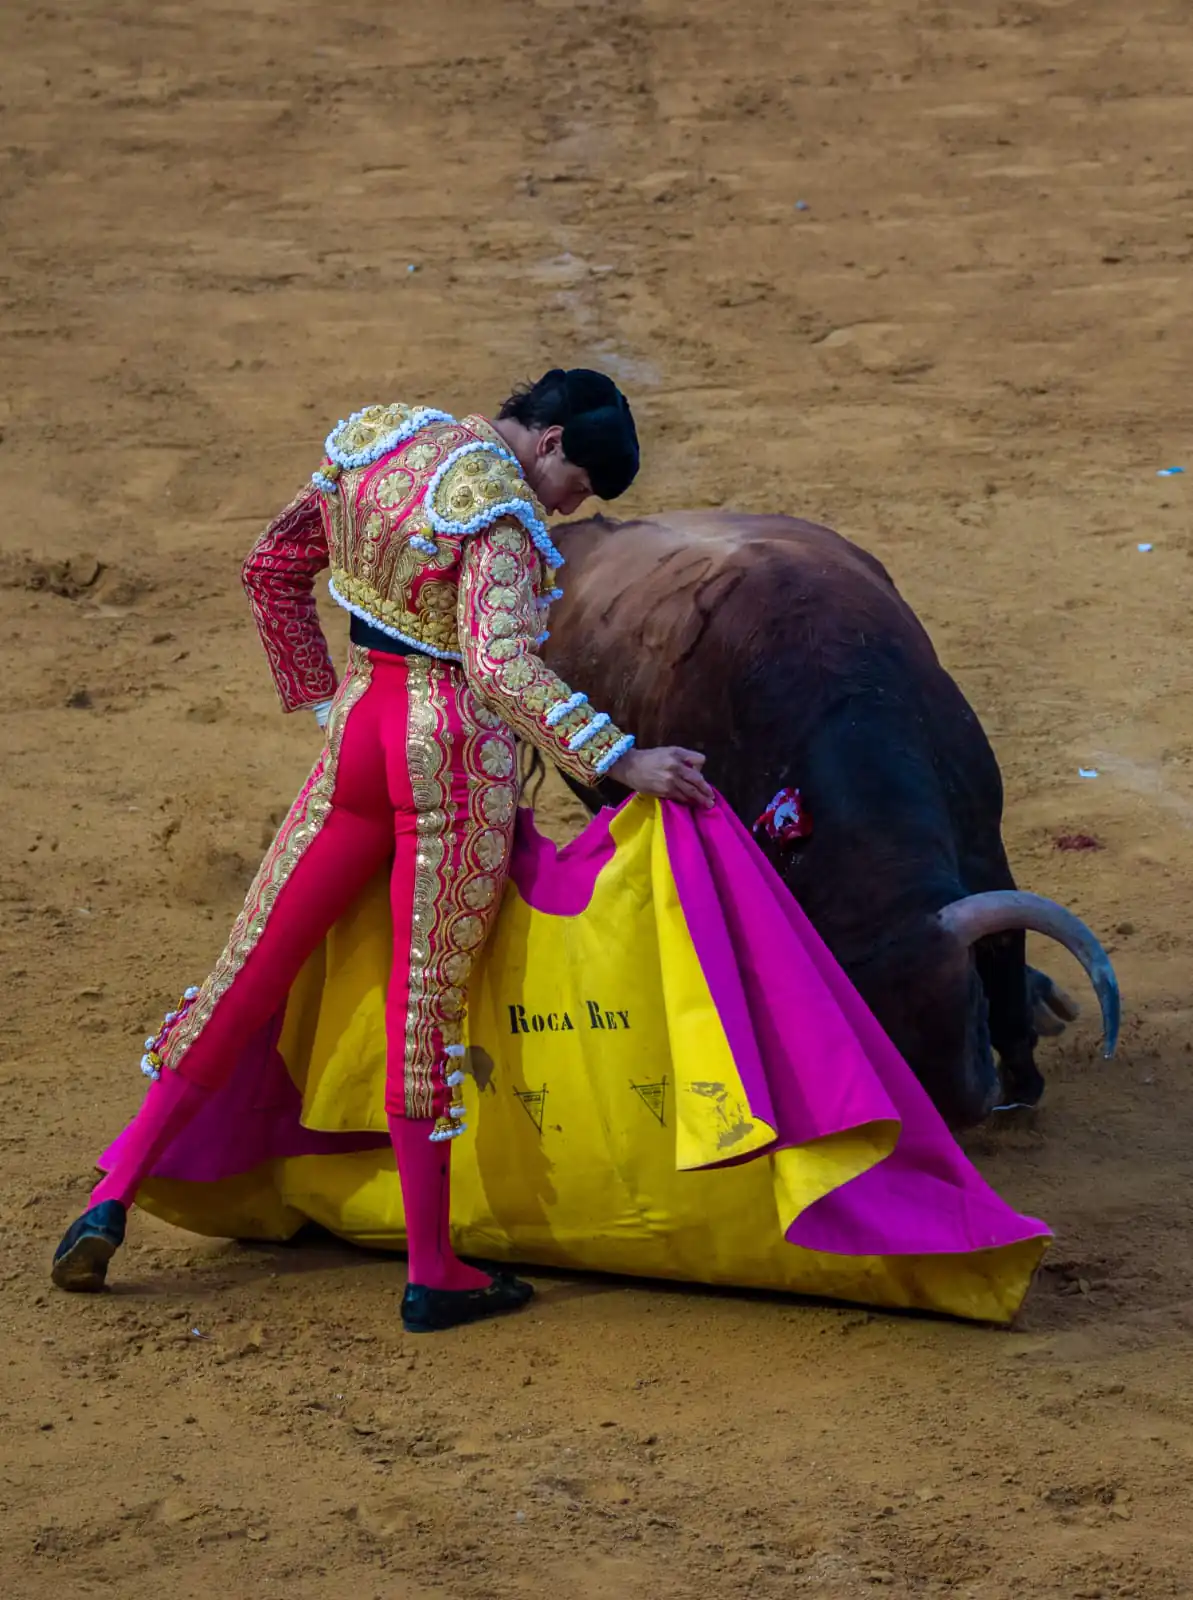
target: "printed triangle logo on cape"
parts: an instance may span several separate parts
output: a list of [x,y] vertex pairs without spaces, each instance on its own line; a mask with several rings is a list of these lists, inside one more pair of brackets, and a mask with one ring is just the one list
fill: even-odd
[[542,1134],[547,1090],[545,1083],[542,1088],[535,1090],[525,1090],[515,1089],[514,1091],[527,1114],[539,1133]]
[[665,1126],[665,1113],[667,1081],[665,1074],[662,1079],[656,1082],[640,1083],[631,1083],[631,1087],[639,1096],[644,1104],[661,1126]]

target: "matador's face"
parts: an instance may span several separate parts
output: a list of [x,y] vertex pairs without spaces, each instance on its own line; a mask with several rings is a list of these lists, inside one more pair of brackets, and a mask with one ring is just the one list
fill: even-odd
[[569,460],[563,452],[561,427],[553,426],[537,432],[533,460],[526,469],[527,481],[544,508],[551,514],[571,515],[594,493],[587,471]]

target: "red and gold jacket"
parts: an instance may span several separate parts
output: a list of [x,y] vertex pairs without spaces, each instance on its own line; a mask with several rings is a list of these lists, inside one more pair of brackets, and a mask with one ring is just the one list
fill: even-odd
[[538,653],[561,559],[550,538],[541,508],[501,436],[479,415],[458,421],[441,411],[397,404],[371,406],[340,423],[326,439],[324,464],[307,487],[265,530],[244,564],[243,579],[284,709],[315,705],[333,695],[338,684],[314,599],[314,578],[330,565],[330,594],[340,605],[385,633],[435,658],[460,662],[475,692],[521,737],[537,746],[568,774],[588,784],[605,773],[634,743],[545,666]]

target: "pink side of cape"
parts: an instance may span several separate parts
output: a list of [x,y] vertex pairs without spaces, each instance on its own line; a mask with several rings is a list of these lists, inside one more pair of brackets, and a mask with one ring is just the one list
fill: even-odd
[[788,1230],[789,1242],[811,1250],[848,1255],[965,1253],[1048,1235],[1045,1224],[1018,1214],[994,1192],[963,1154],[921,1085],[836,963],[797,903],[735,815],[722,802],[714,812],[698,814],[679,806],[664,807],[668,854],[691,934],[753,1109],[777,1128],[779,1146],[798,1144],[872,1120],[893,1117],[901,1126],[891,1156],[811,1206]]

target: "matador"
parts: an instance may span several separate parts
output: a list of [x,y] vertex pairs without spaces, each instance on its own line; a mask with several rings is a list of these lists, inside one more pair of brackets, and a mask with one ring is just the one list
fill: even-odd
[[[313,710],[325,734],[324,748],[265,856],[215,967],[201,986],[188,990],[145,1049],[141,1067],[153,1081],[113,1170],[103,1177],[55,1252],[52,1280],[66,1291],[100,1290],[139,1187],[164,1151],[228,1077],[246,1041],[277,1011],[309,955],[379,870],[389,869],[394,952],[386,1006],[386,1109],[407,1219],[408,1273],[401,1314],[408,1332],[441,1330],[526,1305],[532,1287],[505,1271],[492,1275],[457,1258],[450,1241],[450,1151],[463,1126],[463,1023],[469,974],[499,911],[518,801],[516,741],[527,741],[582,784],[609,775],[626,788],[699,805],[712,803],[699,754],[675,748],[645,751],[547,667],[539,655],[561,564],[544,518],[574,512],[590,494],[608,501],[624,492],[636,476],[640,452],[629,404],[610,378],[584,369],[556,369],[508,398],[493,421],[402,403],[368,406],[331,430],[321,467],[254,545],[242,573],[282,707]],[[313,583],[329,567],[329,594],[350,613],[349,664],[340,682],[318,619]]]

